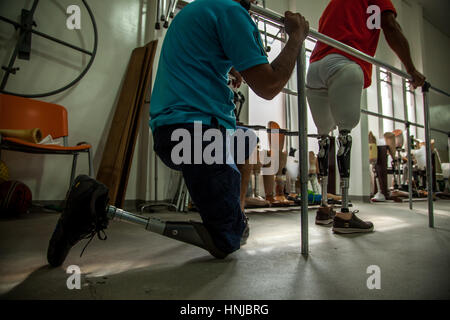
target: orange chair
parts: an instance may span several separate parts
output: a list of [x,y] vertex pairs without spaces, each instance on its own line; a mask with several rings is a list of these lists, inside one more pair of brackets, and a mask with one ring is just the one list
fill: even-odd
[[64,146],[35,144],[18,138],[0,136],[0,153],[2,149],[21,152],[39,154],[56,154],[73,155],[73,160],[70,181],[70,186],[75,178],[77,161],[79,153],[85,152],[88,154],[89,170],[89,176],[94,176],[91,152],[92,146],[84,142],[79,143],[72,147],[68,146],[68,124],[67,111],[63,106],[51,103],[25,98],[4,94],[0,94],[0,129],[27,129],[40,128],[43,137],[50,135],[53,139],[62,138]]

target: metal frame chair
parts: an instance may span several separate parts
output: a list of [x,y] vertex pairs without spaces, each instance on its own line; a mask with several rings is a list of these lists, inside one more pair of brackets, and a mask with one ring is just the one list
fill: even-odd
[[30,142],[17,138],[0,136],[0,158],[1,156],[1,150],[5,150],[37,154],[52,154],[73,155],[73,158],[70,181],[70,186],[75,178],[78,155],[83,152],[88,154],[89,174],[92,178],[94,175],[93,164],[91,152],[92,146],[85,142],[81,142],[74,146],[68,146],[68,121],[67,110],[61,105],[25,98],[4,94],[0,94],[0,129],[28,129],[39,128],[44,136],[51,135],[53,139],[62,138],[64,146],[52,145],[43,145]]

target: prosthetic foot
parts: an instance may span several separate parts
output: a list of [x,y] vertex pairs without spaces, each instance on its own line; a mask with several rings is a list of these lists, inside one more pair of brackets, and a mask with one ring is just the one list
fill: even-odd
[[350,213],[348,203],[348,195],[350,171],[351,150],[352,144],[352,139],[349,134],[350,132],[345,130],[341,130],[338,138],[339,144],[339,148],[337,154],[337,161],[341,180],[342,198],[342,205],[341,212],[336,215],[333,221],[333,232],[343,234],[369,232],[373,231],[373,223],[363,221],[356,216],[357,210]]
[[329,160],[330,138],[327,136],[323,136],[319,138],[319,151],[317,157],[318,166],[320,179],[321,179],[322,202],[321,207],[328,207],[328,195],[327,191],[328,187],[328,174]]
[[[321,192],[322,196],[320,208],[316,212],[316,216],[315,223],[318,225],[327,225],[333,222],[334,217],[336,213],[333,209],[333,207],[328,205],[328,195],[327,191],[328,185],[328,174],[329,160],[330,138],[327,136],[322,136],[319,140],[319,150],[316,160],[314,154],[310,152],[309,156],[310,166],[310,176],[314,168],[312,164],[313,161],[318,164],[318,168],[319,174],[321,181]],[[317,173],[317,166],[316,171]]]
[[337,154],[337,161],[341,180],[342,198],[342,207],[341,212],[349,212],[348,205],[348,192],[349,186],[350,166],[352,139],[348,131],[341,131],[338,138],[339,144],[339,148]]
[[[109,191],[105,185],[85,175],[80,175],[75,180],[68,192],[65,203],[65,207],[50,240],[47,255],[48,263],[54,267],[60,266],[64,261],[72,247],[81,240],[90,238],[81,254],[96,234],[102,241],[107,238],[104,232],[108,225],[109,219],[114,219],[127,221],[145,226],[146,230],[180,241],[194,245],[206,250],[216,258],[223,259],[228,255],[216,247],[208,231],[202,223],[192,221],[188,222],[165,222],[159,219],[142,217],[108,205],[109,199],[108,195]],[[241,244],[246,241],[245,232]]]

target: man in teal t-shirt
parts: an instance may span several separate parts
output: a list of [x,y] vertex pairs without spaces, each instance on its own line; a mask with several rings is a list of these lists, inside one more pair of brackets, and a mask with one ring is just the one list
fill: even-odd
[[[167,32],[163,44],[150,105],[150,124],[154,137],[154,150],[165,164],[173,169],[181,171],[190,194],[217,249],[226,255],[238,249],[248,236],[248,222],[240,207],[240,175],[234,163],[193,164],[192,162],[175,163],[172,152],[178,141],[174,141],[173,134],[175,130],[184,129],[194,138],[194,122],[201,122],[201,133],[214,127],[223,133],[224,145],[226,149],[226,130],[236,130],[236,119],[234,114],[233,91],[228,88],[229,73],[234,74],[238,86],[243,78],[254,92],[265,99],[271,99],[280,92],[290,78],[303,42],[307,35],[309,28],[307,21],[299,14],[285,12],[285,28],[289,38],[285,47],[277,58],[269,64],[258,29],[247,11],[250,1],[226,0],[196,0],[183,8],[175,17]],[[202,149],[198,150],[193,147],[191,154],[202,152],[209,145],[202,141]],[[245,159],[253,150],[254,146],[249,143],[245,149]]]

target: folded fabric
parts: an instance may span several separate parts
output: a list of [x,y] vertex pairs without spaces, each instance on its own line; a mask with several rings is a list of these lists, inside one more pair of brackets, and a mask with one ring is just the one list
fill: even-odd
[[58,139],[54,140],[51,135],[48,135],[37,144],[50,145],[55,145],[64,146],[63,141],[60,140],[62,139]]

